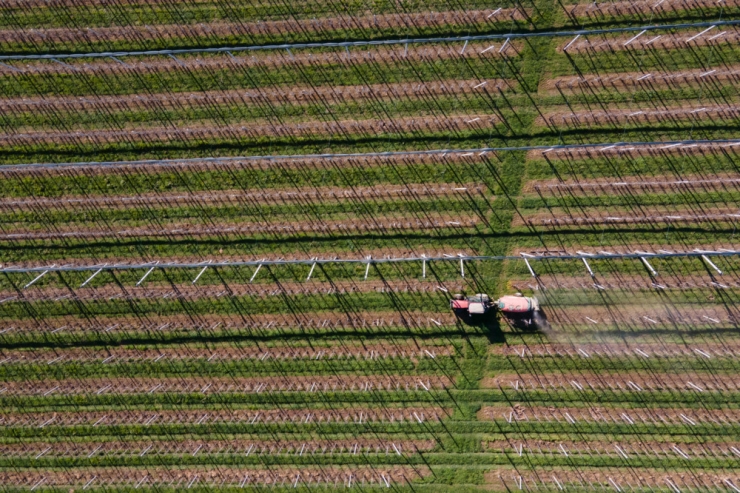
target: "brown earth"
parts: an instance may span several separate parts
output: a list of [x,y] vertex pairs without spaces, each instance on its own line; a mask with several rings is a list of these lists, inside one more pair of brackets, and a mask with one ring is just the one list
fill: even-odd
[[5,212],[40,208],[46,209],[78,210],[83,207],[113,209],[124,209],[128,207],[156,206],[169,207],[196,206],[273,205],[315,203],[377,199],[381,200],[412,199],[419,197],[458,197],[465,198],[469,195],[490,195],[491,191],[488,187],[480,184],[470,183],[460,185],[440,183],[429,185],[421,184],[362,186],[350,188],[330,187],[267,188],[244,190],[223,190],[211,192],[174,192],[144,193],[133,196],[73,194],[52,198],[37,197],[29,198],[0,198],[0,211]]
[[728,480],[734,485],[740,484],[739,476],[736,472],[728,473],[705,472],[696,469],[686,472],[682,470],[667,471],[644,468],[609,468],[608,471],[581,468],[577,470],[551,469],[540,469],[535,473],[508,469],[496,469],[485,474],[486,483],[494,484],[506,492],[518,490],[520,485],[524,490],[531,491],[541,487],[550,491],[574,488],[585,488],[584,481],[592,489],[626,491],[628,487],[632,491],[637,488],[653,491],[657,489],[677,491],[690,491],[694,489],[726,491]]
[[608,145],[588,148],[537,150],[528,151],[527,159],[547,159],[547,160],[625,158],[652,157],[660,158],[672,155],[720,155],[725,157],[729,155],[734,156],[737,152],[740,143],[710,143],[706,144],[659,144],[639,147]]
[[[552,454],[568,456],[572,455],[603,454],[613,457],[624,457],[623,453],[629,457],[656,456],[681,457],[674,447],[691,457],[706,458],[713,458],[717,455],[734,456],[730,446],[740,450],[740,442],[704,443],[687,443],[672,441],[631,440],[627,438],[618,442],[592,441],[553,441],[533,439],[512,439],[505,441],[483,441],[482,446],[487,451],[508,454],[548,455]],[[33,450],[42,450],[47,447],[43,444],[35,444]],[[14,447],[13,451],[17,454],[21,452]],[[622,450],[621,454],[616,447]]]
[[543,196],[579,196],[610,195],[618,194],[623,191],[628,191],[636,193],[678,193],[687,191],[720,192],[740,188],[740,174],[712,173],[709,178],[705,175],[679,175],[625,176],[604,178],[596,177],[589,177],[582,180],[569,180],[561,181],[555,178],[547,180],[533,180],[526,182],[522,188],[523,193],[536,193]]
[[669,358],[692,358],[704,357],[697,350],[718,358],[735,358],[740,356],[740,343],[690,343],[682,344],[670,342],[632,344],[626,343],[533,343],[523,344],[493,345],[489,347],[488,353],[502,357],[537,358],[544,357],[548,358],[561,357],[573,358],[596,357],[619,358],[637,358],[645,356],[638,353],[636,349],[649,356]]
[[135,362],[141,362],[205,360],[209,362],[254,360],[264,361],[275,360],[306,360],[345,359],[349,358],[371,360],[383,358],[408,358],[414,361],[431,357],[455,355],[454,347],[431,344],[422,341],[394,342],[361,344],[351,341],[344,341],[326,346],[293,346],[288,343],[261,349],[257,347],[237,347],[231,345],[207,348],[179,345],[176,350],[166,347],[155,349],[124,349],[113,347],[108,349],[56,348],[37,350],[0,350],[0,359],[3,364],[31,364],[96,363],[125,364]]
[[247,452],[257,454],[292,454],[299,455],[349,454],[382,453],[397,454],[396,450],[406,454],[412,454],[417,450],[430,451],[437,445],[435,440],[403,440],[393,441],[369,438],[361,435],[353,439],[326,440],[322,439],[296,440],[281,440],[269,439],[259,440],[241,439],[224,441],[218,440],[195,440],[197,439],[135,441],[50,443],[44,442],[13,444],[0,444],[0,454],[6,457],[40,457],[80,457],[103,456],[110,454],[118,456],[137,456],[161,454],[187,455],[242,454]]
[[733,250],[736,249],[740,250],[740,244],[736,245],[729,243],[713,243],[697,245],[695,244],[685,245],[666,243],[662,243],[658,240],[649,244],[630,244],[608,245],[597,246],[589,245],[570,244],[567,246],[568,250],[563,250],[559,248],[548,249],[544,248],[533,249],[520,247],[513,250],[512,255],[520,255],[524,253],[536,256],[541,255],[550,255],[554,256],[565,255],[574,255],[578,252],[595,253],[630,254],[638,251],[658,253],[661,249],[672,252],[690,252],[696,249],[714,251],[725,249]]
[[444,326],[455,327],[457,320],[445,305],[442,312],[403,312],[377,312],[357,311],[349,313],[330,312],[288,315],[247,314],[242,316],[232,315],[205,315],[190,317],[186,315],[172,315],[162,316],[155,314],[149,314],[140,318],[135,316],[87,318],[70,316],[36,320],[24,319],[5,323],[4,331],[49,331],[54,333],[65,332],[89,332],[118,334],[122,333],[157,332],[165,331],[169,334],[195,330],[209,332],[226,330],[243,334],[262,334],[268,332],[296,329],[303,330],[309,337],[314,331],[333,330],[353,330],[391,328],[407,328],[415,330],[437,327],[435,321]]
[[[493,58],[519,55],[523,46],[523,41],[507,42],[505,48],[501,42],[494,44],[490,42],[470,42],[465,51],[461,53],[463,44],[427,45],[412,45],[407,48],[403,45],[376,46],[367,48],[354,48],[350,50],[334,49],[317,53],[272,51],[251,52],[247,56],[235,51],[231,57],[226,54],[218,54],[199,56],[181,56],[176,59],[154,56],[131,58],[126,58],[125,65],[114,61],[103,60],[80,63],[70,59],[66,60],[64,65],[52,62],[7,63],[13,68],[0,66],[0,74],[8,76],[19,76],[19,71],[34,74],[63,74],[75,76],[81,74],[118,75],[130,74],[132,71],[149,73],[158,72],[213,70],[246,70],[258,68],[274,69],[285,66],[296,67],[307,67],[319,65],[333,65],[344,66],[350,69],[357,63],[394,63],[427,62],[435,60]],[[492,45],[495,49],[488,50]]]
[[[657,224],[696,223],[711,222],[734,223],[740,215],[740,211],[736,208],[725,208],[701,205],[699,214],[691,209],[673,209],[656,205],[641,209],[637,208],[629,209],[619,207],[587,208],[587,216],[570,214],[565,209],[552,207],[546,212],[538,212],[522,216],[515,216],[512,222],[512,226],[520,226],[524,225],[553,227],[608,224],[613,225],[631,225],[640,224],[653,225]],[[579,215],[585,211],[578,210]]]
[[478,413],[478,419],[488,421],[493,420],[544,421],[572,422],[629,424],[633,423],[658,424],[691,424],[692,420],[695,424],[737,425],[740,415],[740,410],[667,409],[598,407],[574,408],[563,408],[528,406],[518,404],[513,407],[504,406],[484,407]]
[[7,412],[0,414],[0,424],[7,427],[87,426],[146,425],[205,425],[217,423],[343,423],[440,421],[452,415],[452,410],[438,407],[396,407],[385,405],[381,408],[355,407],[339,407],[331,409],[276,409],[254,410],[241,409],[233,410],[192,409],[182,410],[117,410],[66,412]]
[[44,110],[62,113],[73,111],[136,111],[166,108],[195,108],[237,104],[241,105],[268,102],[281,104],[308,103],[318,100],[335,104],[340,104],[352,101],[422,98],[433,96],[441,96],[467,94],[478,94],[485,90],[512,90],[515,86],[517,81],[507,80],[446,80],[441,82],[395,83],[358,86],[306,86],[264,87],[252,89],[237,90],[125,95],[97,95],[41,98],[37,97],[5,99],[0,100],[0,110],[30,112]]
[[209,125],[201,122],[191,123],[185,128],[155,127],[132,127],[126,130],[80,130],[74,131],[30,130],[26,132],[0,134],[0,145],[9,146],[30,146],[44,144],[86,145],[102,145],[125,142],[169,142],[178,141],[185,142],[200,141],[258,139],[262,137],[281,138],[298,138],[357,135],[379,135],[403,133],[450,132],[464,132],[493,128],[500,120],[499,116],[492,115],[438,116],[401,117],[387,120],[304,121],[299,123],[275,123],[251,120],[242,124],[220,125]]
[[[341,258],[326,252],[319,252],[309,251],[285,253],[282,257],[274,253],[256,257],[243,255],[238,256],[226,255],[219,251],[214,251],[213,255],[205,256],[148,257],[144,258],[134,257],[67,258],[63,259],[64,265],[73,266],[88,266],[102,263],[113,264],[152,263],[199,263],[211,260],[215,262],[226,262],[294,260]],[[354,251],[346,251],[347,255],[341,255],[342,259],[364,260],[369,256],[376,259],[419,257],[423,255],[430,257],[442,257],[446,255],[455,256],[459,254],[467,256],[478,255],[475,251],[465,249],[447,250],[433,250],[440,246],[429,241],[429,246],[420,245],[418,250],[407,248],[395,248],[369,249]],[[30,268],[48,266],[55,262],[42,263],[38,260],[32,260],[0,264],[0,266],[11,267],[25,267]],[[267,283],[273,284],[272,280],[267,281],[259,277],[254,280],[254,284]]]
[[455,385],[449,378],[429,375],[411,376],[370,376],[366,375],[322,376],[294,376],[243,378],[164,378],[160,379],[114,378],[76,380],[12,381],[4,382],[3,387],[9,395],[18,396],[132,394],[149,393],[201,393],[205,394],[232,393],[310,392],[331,391],[343,392],[356,391],[412,391],[438,389],[443,389]]
[[[621,275],[605,274],[595,271],[596,279],[591,279],[584,266],[582,276],[575,277],[571,275],[557,275],[539,274],[540,283],[550,289],[594,289],[596,284],[601,287],[597,289],[616,290],[642,290],[653,289],[652,281],[648,275]],[[689,275],[681,274],[680,278],[664,276],[660,281],[661,285],[670,290],[684,290],[702,288],[715,288],[719,282],[727,288],[740,288],[740,280],[727,277],[718,277],[716,281],[706,275]],[[531,278],[512,278],[506,282],[514,288],[527,286],[533,282]]]
[[474,228],[481,224],[479,218],[426,213],[422,219],[408,217],[403,220],[393,217],[358,218],[343,220],[325,220],[318,222],[297,221],[293,222],[249,223],[242,219],[238,222],[219,224],[213,221],[207,226],[194,225],[188,222],[180,223],[172,221],[168,223],[169,229],[154,229],[136,226],[121,230],[99,229],[86,225],[66,224],[45,232],[26,228],[8,229],[0,236],[0,240],[43,240],[68,238],[89,239],[114,237],[119,238],[158,237],[178,238],[193,236],[212,236],[255,235],[259,234],[292,235],[303,233],[314,233],[329,234],[337,232],[344,234],[357,233],[435,230],[440,229],[462,229]]
[[[647,32],[630,42],[638,33],[616,36],[617,37],[595,36],[593,40],[581,37],[568,47],[567,52],[571,54],[583,54],[596,52],[633,50],[632,51],[647,49],[659,50],[684,49],[690,47],[712,46],[720,43],[735,44],[740,41],[740,32],[736,27],[725,26],[724,30],[715,28],[696,38],[704,29],[680,34],[658,34]],[[558,53],[563,53],[563,49],[573,40],[567,40],[557,47]]]
[[235,170],[314,169],[359,168],[369,168],[394,165],[409,166],[432,164],[469,164],[480,160],[492,161],[489,156],[502,160],[494,153],[476,153],[472,152],[456,153],[443,153],[416,155],[339,156],[327,157],[280,156],[247,158],[243,157],[225,157],[220,161],[209,160],[209,158],[196,158],[181,160],[171,160],[165,163],[145,161],[131,164],[124,162],[102,166],[97,164],[73,163],[61,164],[52,168],[38,168],[32,167],[16,168],[11,165],[0,166],[0,175],[18,179],[30,176],[34,178],[47,178],[62,175],[70,177],[97,175],[98,176],[117,176],[133,173],[154,175],[179,171],[190,172]]
[[[570,17],[599,19],[606,17],[640,16],[640,14],[660,14],[702,9],[718,9],[718,2],[714,0],[667,0],[661,1],[657,0],[639,0],[633,2],[625,1],[593,3],[584,3],[565,6],[565,11]],[[740,0],[723,0],[721,7],[729,8],[740,6]]]
[[734,392],[740,388],[740,383],[734,375],[706,374],[698,374],[684,371],[679,374],[652,372],[648,374],[624,372],[613,374],[582,372],[576,374],[560,373],[545,373],[533,375],[522,374],[514,375],[501,375],[494,377],[486,377],[482,379],[480,384],[481,388],[501,388],[507,391],[515,389],[520,391],[533,390],[561,390],[596,390],[627,391],[627,392],[676,390],[683,391],[698,391],[691,383],[707,391],[721,391]]
[[489,25],[493,23],[529,19],[529,14],[521,10],[508,8],[496,10],[473,10],[356,16],[352,15],[309,19],[294,19],[231,23],[224,22],[165,25],[119,26],[72,29],[63,28],[0,30],[0,43],[11,45],[46,46],[64,43],[74,45],[126,41],[136,41],[145,46],[152,41],[166,40],[171,43],[184,39],[191,43],[199,38],[216,39],[224,41],[239,38],[248,39],[252,36],[283,36],[291,34],[319,33],[341,30],[387,30],[396,28],[417,30],[425,28],[459,25]]
[[[109,284],[101,287],[79,288],[74,290],[73,300],[96,301],[118,299],[132,300],[155,299],[186,299],[191,300],[217,298],[224,296],[240,296],[261,297],[310,295],[340,293],[368,293],[372,292],[389,293],[432,293],[438,290],[439,283],[433,280],[421,281],[415,279],[407,281],[382,281],[378,280],[342,281],[282,282],[278,284],[241,284],[237,282],[227,284],[205,285],[147,286],[122,288]],[[21,295],[14,291],[0,291],[0,298],[7,301],[14,296],[17,302],[21,300],[30,302],[68,299],[72,296],[70,290],[65,288],[48,287],[25,290]],[[461,284],[453,288],[456,292],[464,290]]]
[[283,483],[305,485],[322,483],[326,486],[341,482],[345,484],[368,483],[385,486],[385,482],[402,483],[419,479],[431,473],[426,467],[392,466],[355,467],[323,466],[317,469],[310,466],[301,468],[276,466],[269,469],[239,468],[192,468],[186,469],[130,468],[58,469],[39,469],[20,471],[0,471],[0,483],[34,488],[42,485],[46,487],[83,487],[90,482],[94,482],[94,486],[124,486],[138,485],[170,487],[185,489],[195,486],[204,486],[215,488],[225,486],[263,485],[278,486]]
[[646,90],[656,85],[667,86],[678,88],[689,86],[696,83],[707,83],[730,82],[735,84],[740,82],[740,68],[736,67],[729,68],[705,69],[686,69],[679,72],[651,72],[647,73],[643,72],[618,73],[601,75],[567,76],[553,78],[543,81],[540,86],[540,91],[554,93],[559,91],[571,93],[577,90],[592,89],[613,89],[621,91],[625,89]]
[[622,125],[635,125],[659,123],[669,123],[674,124],[678,122],[709,120],[715,121],[736,120],[740,117],[740,107],[732,106],[713,106],[688,106],[679,108],[638,110],[632,109],[615,109],[608,111],[586,111],[562,113],[549,113],[537,118],[534,125],[570,128],[585,128],[597,126]]

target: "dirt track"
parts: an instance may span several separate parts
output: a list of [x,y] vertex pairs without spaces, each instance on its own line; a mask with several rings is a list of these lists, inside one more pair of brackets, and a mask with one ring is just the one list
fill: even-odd
[[431,185],[420,184],[363,186],[350,188],[328,187],[269,188],[240,190],[224,190],[204,192],[174,192],[146,193],[122,196],[108,194],[104,195],[95,195],[91,194],[79,195],[72,194],[53,198],[0,198],[0,211],[8,212],[40,208],[47,209],[78,210],[86,207],[112,209],[124,209],[128,207],[159,206],[169,207],[192,206],[274,205],[336,202],[338,201],[412,199],[419,197],[466,197],[470,194],[475,196],[492,193],[488,187],[480,184],[471,183],[459,185],[453,184],[436,183]]
[[645,193],[672,193],[692,191],[709,192],[720,192],[740,188],[740,174],[713,173],[709,175],[667,175],[604,177],[588,177],[581,180],[570,180],[562,181],[557,179],[528,181],[522,188],[523,193],[535,193],[546,197],[553,196],[558,197],[606,195],[613,195],[622,192]]
[[59,44],[73,45],[128,41],[134,40],[145,46],[152,41],[166,41],[172,44],[176,40],[186,40],[191,43],[199,39],[242,41],[249,40],[253,36],[276,36],[278,40],[291,39],[284,36],[291,34],[321,33],[336,31],[347,31],[388,30],[396,28],[413,30],[460,25],[490,25],[494,23],[528,19],[527,14],[520,10],[508,8],[495,10],[474,10],[401,14],[386,14],[366,16],[347,16],[300,20],[296,19],[230,23],[225,22],[192,24],[100,27],[80,29],[63,28],[0,30],[0,43],[9,45],[52,46]]
[[715,155],[719,157],[736,156],[740,147],[740,143],[712,143],[710,144],[659,144],[640,147],[608,145],[586,148],[539,150],[528,151],[527,159],[545,159],[553,161],[558,160],[593,159],[617,158],[622,159],[645,157],[665,158],[666,156],[681,155]]
[[110,468],[51,470],[0,471],[0,483],[17,485],[33,489],[39,486],[64,488],[69,487],[83,487],[94,482],[94,486],[125,486],[138,485],[168,487],[181,490],[196,487],[218,488],[223,486],[240,487],[247,485],[275,486],[296,484],[301,486],[314,485],[321,483],[325,486],[338,484],[350,485],[370,483],[380,487],[392,482],[404,483],[418,479],[431,472],[425,467],[392,466],[354,467],[323,466],[317,469],[312,467],[279,466],[268,469],[242,468],[191,468],[187,469],[175,468]]
[[457,319],[449,311],[447,306],[443,306],[444,312],[403,312],[387,312],[355,311],[346,313],[330,312],[283,315],[246,314],[242,316],[234,315],[204,315],[190,317],[186,315],[160,316],[156,314],[149,314],[144,317],[100,317],[96,319],[77,317],[60,317],[50,320],[40,319],[36,321],[28,319],[16,320],[6,323],[5,333],[39,332],[60,333],[97,333],[104,337],[108,332],[113,336],[120,334],[137,334],[148,333],[149,338],[153,334],[177,334],[184,331],[198,331],[207,335],[215,331],[220,332],[227,331],[236,334],[256,336],[279,333],[284,330],[298,330],[304,332],[307,338],[317,332],[337,330],[376,330],[406,328],[410,330],[419,330],[443,326],[452,328],[456,327]]
[[569,93],[579,90],[591,90],[612,89],[621,91],[625,89],[642,90],[650,90],[654,85],[678,88],[702,84],[700,85],[728,82],[735,84],[740,81],[740,67],[733,67],[728,68],[706,69],[688,69],[677,72],[639,72],[598,75],[588,74],[584,76],[566,76],[547,79],[540,86],[540,91],[554,93],[561,91]]
[[[171,72],[211,70],[228,71],[261,68],[273,69],[281,67],[308,67],[318,65],[333,65],[349,68],[358,63],[390,63],[429,62],[433,60],[495,58],[514,56],[520,53],[523,46],[522,41],[508,42],[504,48],[501,42],[496,44],[476,42],[469,43],[465,51],[461,53],[462,46],[455,44],[438,45],[386,46],[366,48],[357,48],[349,51],[338,49],[316,53],[298,51],[294,53],[272,52],[255,52],[245,55],[235,52],[233,57],[226,55],[209,55],[202,57],[179,57],[175,60],[161,57],[149,57],[127,58],[126,65],[112,61],[93,61],[81,64],[69,59],[66,65],[50,62],[29,62],[22,65],[9,63],[15,70],[0,65],[0,74],[8,76],[17,76],[20,70],[25,73],[36,74],[65,74],[72,77],[81,74],[118,75],[129,74],[133,71],[149,73],[154,72]],[[496,49],[488,50],[493,45]]]
[[343,220],[305,221],[290,222],[250,223],[245,221],[222,223],[212,222],[207,225],[194,225],[189,222],[170,222],[168,229],[159,229],[147,227],[132,227],[125,229],[99,229],[85,225],[68,225],[54,228],[50,231],[40,231],[33,229],[7,229],[5,233],[0,235],[0,240],[48,240],[70,238],[82,239],[160,237],[174,238],[191,237],[221,237],[239,235],[285,235],[305,233],[332,234],[332,233],[357,234],[377,232],[382,233],[401,231],[419,231],[445,229],[455,229],[462,230],[475,227],[482,224],[479,218],[461,218],[457,215],[428,214],[423,219],[411,218],[399,219],[395,217],[366,217]]
[[314,424],[319,423],[333,423],[402,422],[436,421],[447,418],[452,414],[452,410],[436,407],[395,407],[386,405],[381,408],[374,408],[358,406],[349,407],[296,409],[228,410],[196,409],[180,410],[140,410],[124,411],[120,410],[34,413],[30,412],[9,412],[0,414],[0,424],[9,427],[36,427],[89,426],[160,425],[204,425],[224,423],[243,424],[292,423]]
[[416,376],[387,376],[349,375],[336,377],[322,375],[309,377],[298,376],[247,378],[164,378],[160,379],[112,378],[76,380],[8,381],[3,384],[8,395],[19,396],[76,395],[106,395],[168,393],[196,393],[209,394],[232,393],[310,392],[413,391],[443,389],[454,385],[450,378],[424,375]]
[[[583,54],[596,52],[631,51],[648,49],[653,50],[661,50],[684,49],[690,47],[710,46],[720,44],[737,44],[740,40],[740,32],[737,28],[724,25],[722,29],[715,29],[697,37],[705,29],[679,34],[666,34],[646,33],[630,42],[631,39],[635,38],[636,34],[621,35],[616,37],[595,36],[590,39],[585,37],[578,40],[568,47],[567,54]],[[558,46],[557,51],[561,53],[571,40],[567,40]]]
[[142,142],[150,143],[161,142],[184,142],[194,144],[198,141],[243,140],[258,140],[263,137],[282,138],[336,137],[351,135],[361,135],[372,136],[413,133],[424,134],[428,132],[466,132],[493,128],[501,119],[496,115],[466,115],[460,116],[438,117],[434,116],[400,117],[387,120],[304,121],[299,123],[273,123],[266,121],[246,121],[241,124],[222,125],[192,124],[185,128],[153,127],[133,127],[127,130],[108,130],[46,131],[34,130],[0,134],[0,145],[11,147],[20,147],[44,144],[87,145],[103,146],[108,144]]
[[[716,0],[666,0],[662,1],[648,0],[640,0],[632,2],[627,1],[582,3],[575,5],[569,5],[564,8],[568,16],[579,18],[585,17],[602,20],[608,16],[616,17],[633,16],[643,14],[659,14],[679,12],[689,10],[720,8]],[[723,0],[721,5],[727,8],[740,7],[740,0]]]
[[388,440],[367,438],[360,436],[354,439],[275,440],[271,439],[201,440],[197,439],[134,441],[98,442],[91,441],[67,443],[49,443],[45,442],[14,444],[0,444],[0,453],[5,457],[69,457],[86,458],[113,455],[117,457],[126,456],[132,457],[137,456],[166,454],[187,456],[223,454],[253,454],[257,455],[288,454],[302,455],[347,454],[397,454],[396,450],[407,455],[413,455],[417,450],[424,451],[432,450],[437,444],[435,440]]
[[[700,374],[683,371],[679,374],[652,372],[648,374],[623,372],[612,374],[585,372],[571,374],[554,372],[530,375],[526,374],[510,375],[503,375],[483,378],[480,384],[482,388],[501,388],[508,392],[512,390],[522,391],[533,390],[619,391],[630,392],[675,390],[680,391],[698,391],[736,392],[740,387],[740,383],[734,375],[718,374]],[[703,390],[698,390],[693,385],[697,386]]]
[[[383,293],[433,293],[437,291],[439,284],[436,280],[420,281],[416,280],[402,281],[361,280],[357,281],[317,281],[311,282],[282,282],[278,284],[242,284],[238,282],[229,282],[227,287],[223,284],[198,286],[190,284],[171,286],[150,286],[121,288],[111,284],[101,287],[81,288],[75,289],[73,298],[69,289],[63,288],[40,288],[24,291],[22,297],[15,300],[23,300],[31,302],[70,299],[88,301],[103,300],[186,299],[190,300],[219,298],[223,296],[246,297],[294,296],[376,292]],[[13,291],[0,291],[0,299],[8,301],[19,293]],[[463,283],[447,287],[456,291],[463,291]]]
[[637,110],[633,109],[616,109],[608,111],[584,111],[565,113],[545,114],[545,121],[541,116],[536,120],[535,125],[545,125],[557,128],[586,128],[604,126],[629,125],[647,125],[656,123],[667,124],[675,124],[679,122],[695,122],[704,120],[719,121],[733,121],[740,118],[740,107],[736,106],[709,106],[682,107],[678,108]]
[[203,360],[217,364],[224,362],[251,360],[265,361],[346,359],[373,360],[384,358],[408,358],[415,361],[432,357],[454,355],[454,347],[430,344],[424,341],[413,341],[361,344],[351,341],[345,341],[324,346],[294,346],[287,342],[282,345],[260,348],[255,346],[237,347],[232,345],[206,348],[181,345],[176,349],[165,347],[154,349],[121,349],[117,347],[103,349],[93,348],[54,348],[38,350],[0,350],[0,360],[5,364],[65,364],[69,363],[110,364],[128,364],[132,363]]
[[84,97],[53,97],[44,98],[32,97],[26,98],[0,99],[0,110],[29,112],[43,110],[59,112],[82,111],[153,111],[168,108],[176,109],[210,107],[225,105],[252,105],[266,102],[284,104],[314,103],[320,101],[335,104],[342,104],[353,101],[424,98],[432,96],[444,96],[466,94],[484,94],[484,91],[510,90],[516,86],[516,81],[508,80],[447,80],[439,82],[381,84],[362,86],[306,86],[264,87],[253,89],[239,90],[188,92],[179,93],[175,92],[131,95],[92,95]]

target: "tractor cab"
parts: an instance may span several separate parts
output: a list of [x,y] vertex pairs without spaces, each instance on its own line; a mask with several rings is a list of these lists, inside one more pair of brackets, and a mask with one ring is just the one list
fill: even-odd
[[483,315],[489,312],[493,305],[492,305],[489,295],[480,293],[473,296],[465,297],[460,294],[456,294],[450,302],[450,308],[457,313],[465,312],[470,315]]

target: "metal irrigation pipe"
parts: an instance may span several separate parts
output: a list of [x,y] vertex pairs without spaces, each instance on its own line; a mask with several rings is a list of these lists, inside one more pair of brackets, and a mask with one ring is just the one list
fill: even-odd
[[[732,250],[722,249],[717,251],[701,250],[694,251],[653,253],[649,252],[615,253],[605,252],[591,253],[583,252],[575,254],[553,255],[543,255],[525,254],[521,255],[481,256],[462,255],[430,257],[426,256],[387,258],[325,259],[265,260],[211,262],[206,265],[213,268],[250,266],[255,267],[291,265],[304,265],[308,266],[334,264],[365,264],[369,265],[414,262],[424,263],[445,261],[449,262],[476,261],[552,260],[609,260],[641,260],[651,258],[699,258],[706,261],[709,257],[730,257],[740,255],[740,250]],[[174,263],[123,264],[72,266],[7,267],[0,268],[0,273],[68,272],[127,270],[148,269],[186,269],[203,268],[204,262],[193,263]]]
[[455,149],[443,149],[355,153],[298,154],[294,155],[260,155],[171,159],[161,159],[117,161],[91,161],[55,163],[32,163],[0,165],[0,173],[4,172],[38,168],[44,169],[86,167],[119,167],[149,165],[166,166],[174,166],[190,164],[221,163],[240,161],[312,159],[377,158],[405,156],[426,156],[473,153],[484,154],[490,152],[508,152],[542,150],[546,152],[553,151],[575,149],[591,149],[608,146],[608,149],[627,147],[649,147],[659,145],[665,145],[675,147],[683,145],[714,145],[725,144],[729,146],[740,145],[740,139],[718,139],[716,140],[646,141],[630,142],[608,142],[577,144],[514,146]]
[[193,48],[154,50],[100,52],[83,53],[11,55],[0,55],[0,61],[25,60],[48,60],[57,61],[61,59],[112,58],[132,56],[174,56],[180,54],[247,52],[274,50],[278,50],[355,47],[370,46],[402,45],[424,43],[447,43],[502,39],[519,39],[549,37],[564,37],[583,36],[640,31],[651,31],[699,28],[704,27],[740,25],[740,20],[728,20],[724,21],[709,21],[705,22],[639,26],[603,29],[536,32],[527,32],[503,34],[471,35],[466,36],[450,37],[411,38],[382,40],[365,40],[338,42],[293,43],[205,48]]

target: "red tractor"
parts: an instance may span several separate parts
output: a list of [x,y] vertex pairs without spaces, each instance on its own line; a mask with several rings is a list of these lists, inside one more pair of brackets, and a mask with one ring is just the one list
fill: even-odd
[[493,309],[497,310],[512,326],[528,329],[533,328],[549,328],[546,319],[540,308],[537,298],[523,296],[520,292],[513,295],[506,295],[492,302],[487,294],[477,294],[473,296],[465,297],[461,294],[456,294],[450,301],[450,307],[455,313],[472,319],[481,317],[489,313]]

